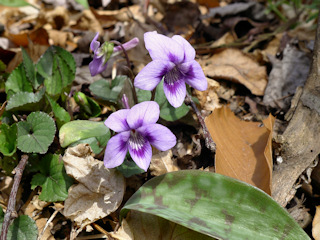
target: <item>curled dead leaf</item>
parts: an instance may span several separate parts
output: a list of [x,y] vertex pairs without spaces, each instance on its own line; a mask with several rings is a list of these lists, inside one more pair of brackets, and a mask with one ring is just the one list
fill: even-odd
[[265,66],[261,66],[252,58],[248,55],[244,54],[241,50],[228,48],[223,51],[214,55],[210,58],[206,60],[201,62],[203,69],[204,73],[208,76],[214,79],[221,79],[235,82],[241,84],[245,86],[254,94],[259,96],[263,95],[267,84],[267,74]]
[[82,228],[89,224],[107,216],[118,208],[122,201],[125,189],[125,181],[121,173],[114,169],[106,169],[102,161],[97,160],[92,157],[92,150],[88,144],[81,144],[67,149],[63,158],[67,174],[76,179],[79,183],[71,186],[68,192],[68,197],[65,201],[65,207],[63,213],[65,216],[71,219],[81,228]]
[[238,179],[258,187],[270,195],[271,195],[272,165],[272,134],[275,118],[271,115],[263,121],[264,126],[259,126],[262,124],[258,122],[251,122],[243,121],[237,118],[230,109],[224,106],[224,107],[215,110],[211,115],[207,117],[205,121],[209,131],[214,141],[217,145],[216,157],[215,161],[216,165],[216,172],[228,176]]

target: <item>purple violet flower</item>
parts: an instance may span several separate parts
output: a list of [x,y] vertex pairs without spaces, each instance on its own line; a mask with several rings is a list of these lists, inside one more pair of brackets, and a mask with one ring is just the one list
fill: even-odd
[[[94,76],[104,71],[107,67],[107,62],[110,58],[115,56],[119,54],[122,50],[121,46],[118,46],[114,47],[114,44],[110,42],[106,42],[101,45],[101,48],[100,46],[100,42],[96,40],[99,38],[99,33],[96,33],[96,35],[92,41],[90,45],[91,50],[94,52],[94,56],[92,61],[90,62],[89,67],[91,75]],[[123,44],[122,46],[123,46],[125,50],[129,50],[133,48],[138,45],[139,41],[139,39],[138,38],[134,38],[129,41]]]
[[105,167],[110,168],[116,167],[122,164],[127,153],[128,150],[134,162],[142,169],[147,170],[150,164],[152,155],[152,150],[151,145],[152,145],[161,151],[166,151],[176,145],[176,136],[166,127],[156,123],[159,118],[160,111],[159,106],[155,101],[147,101],[138,104],[129,109],[122,109],[111,114],[104,123],[109,128],[118,133],[109,140],[105,151],[104,162]]
[[153,60],[141,70],[136,77],[134,83],[135,87],[145,90],[153,90],[160,82],[164,77],[164,92],[170,104],[176,108],[182,105],[183,102],[186,95],[186,89],[185,82],[197,90],[203,91],[207,89],[207,81],[202,69],[198,62],[195,61],[195,51],[188,41],[178,35],[174,35],[171,39],[154,31],[145,33],[144,36],[145,45],[152,59]]

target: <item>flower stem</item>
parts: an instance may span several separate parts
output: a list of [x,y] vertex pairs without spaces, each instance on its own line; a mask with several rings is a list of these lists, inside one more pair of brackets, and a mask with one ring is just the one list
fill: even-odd
[[[125,48],[122,43],[119,42],[115,40],[111,40],[113,41],[109,41],[121,47],[122,50],[125,56],[126,61],[128,69],[129,69],[130,72],[131,70],[131,66],[128,55]],[[137,104],[138,102],[138,100],[136,90],[134,86],[134,77],[132,76],[133,77],[129,77],[131,81],[132,85],[132,90],[134,103]],[[132,73],[131,75],[133,75]]]
[[207,148],[214,152],[216,151],[216,145],[213,140],[207,128],[203,117],[198,109],[195,104],[188,92],[187,92],[185,100],[185,104],[186,104],[192,107],[196,114],[198,118],[200,123],[203,130],[203,134],[205,139],[205,143]]
[[1,240],[6,240],[7,236],[8,228],[10,224],[13,217],[14,216],[12,216],[15,211],[16,197],[18,190],[19,185],[21,180],[24,169],[28,160],[28,155],[22,155],[20,162],[14,170],[16,173],[14,177],[14,180],[9,199],[6,212],[5,214],[0,237]]
[[152,93],[151,98],[151,100],[149,101],[154,101],[155,99],[156,89],[157,88],[153,89],[151,93]]

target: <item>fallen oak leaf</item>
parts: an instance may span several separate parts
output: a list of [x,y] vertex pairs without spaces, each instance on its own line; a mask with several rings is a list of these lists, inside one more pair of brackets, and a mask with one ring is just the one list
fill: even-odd
[[225,106],[219,109],[215,109],[213,113],[204,120],[213,139],[217,146],[216,157],[215,161],[216,167],[216,172],[228,176],[238,179],[260,188],[271,196],[272,164],[272,150],[271,146],[272,140],[272,129],[275,119],[271,114],[264,122],[263,120],[264,126],[260,127],[260,122],[250,122],[242,121],[236,117],[230,109]]

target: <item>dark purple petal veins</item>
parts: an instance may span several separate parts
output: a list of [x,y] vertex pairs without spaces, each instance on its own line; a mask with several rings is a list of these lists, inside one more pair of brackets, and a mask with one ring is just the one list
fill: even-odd
[[132,130],[131,131],[130,137],[128,142],[131,149],[138,157],[143,158],[144,156],[144,151],[146,140],[138,131]]
[[169,85],[170,86],[174,86],[176,82],[181,80],[183,76],[183,75],[179,68],[177,66],[175,67],[169,71],[164,75],[164,79],[165,83]]

